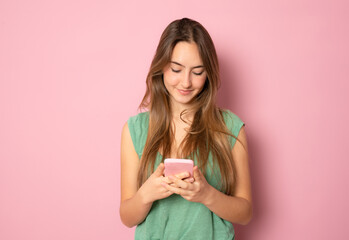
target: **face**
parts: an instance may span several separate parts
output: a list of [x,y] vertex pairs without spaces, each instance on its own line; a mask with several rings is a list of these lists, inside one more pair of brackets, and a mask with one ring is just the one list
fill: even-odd
[[192,42],[190,43],[182,41],[177,43],[173,50],[170,63],[163,69],[164,84],[170,95],[171,103],[173,105],[176,107],[184,108],[188,106],[188,103],[200,93],[205,83],[206,77],[206,72],[199,54],[198,48],[196,44]]

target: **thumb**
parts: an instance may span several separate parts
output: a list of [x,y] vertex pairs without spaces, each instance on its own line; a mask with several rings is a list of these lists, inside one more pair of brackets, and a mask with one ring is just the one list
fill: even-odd
[[202,175],[198,167],[199,166],[194,166],[193,170],[194,180],[196,181],[200,180]]
[[164,169],[165,167],[163,163],[160,163],[154,173],[156,176],[163,176]]

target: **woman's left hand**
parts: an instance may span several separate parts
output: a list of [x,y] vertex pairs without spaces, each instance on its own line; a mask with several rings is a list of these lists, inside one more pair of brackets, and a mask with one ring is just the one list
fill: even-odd
[[207,199],[211,192],[213,187],[206,181],[206,179],[202,173],[198,168],[197,166],[194,166],[193,171],[194,182],[188,182],[180,179],[175,176],[169,176],[168,178],[171,183],[165,182],[161,184],[168,190],[172,192],[180,195],[185,199],[189,201],[195,202],[199,202],[205,204],[205,202],[209,199]]

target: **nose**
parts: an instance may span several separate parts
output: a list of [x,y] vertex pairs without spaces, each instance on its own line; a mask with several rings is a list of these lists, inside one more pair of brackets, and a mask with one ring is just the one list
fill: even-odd
[[192,83],[191,76],[190,72],[186,72],[188,73],[185,73],[184,77],[181,83],[182,87],[187,89],[191,87]]

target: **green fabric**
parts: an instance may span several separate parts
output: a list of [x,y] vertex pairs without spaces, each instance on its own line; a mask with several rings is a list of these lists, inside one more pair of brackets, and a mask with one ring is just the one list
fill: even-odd
[[[210,239],[227,240],[235,239],[234,228],[231,223],[219,217],[208,209],[204,204],[187,201],[179,195],[174,194],[169,197],[154,202],[151,209],[146,218],[142,223],[137,226],[135,233],[135,239],[146,240],[164,239],[169,240]],[[146,140],[148,131],[149,119],[149,112],[144,112],[129,118],[128,125],[134,146],[139,158],[141,158]],[[223,115],[226,125],[233,135],[237,137],[241,128],[244,124],[238,116],[228,110],[224,110]],[[220,185],[220,176],[219,169],[214,169],[215,174],[212,174],[211,169],[213,165],[212,157],[210,157],[207,169],[207,174],[206,178],[209,184],[218,189]],[[155,169],[161,161],[162,157],[158,152],[156,160]],[[236,139],[230,136],[231,149],[235,145]],[[194,164],[198,161],[194,158]]]

